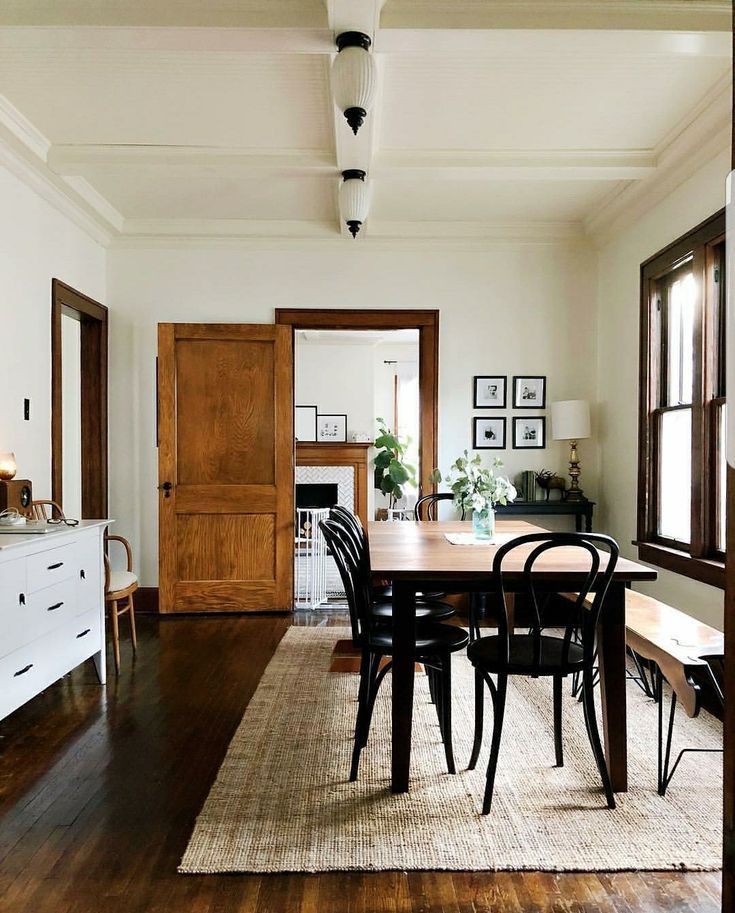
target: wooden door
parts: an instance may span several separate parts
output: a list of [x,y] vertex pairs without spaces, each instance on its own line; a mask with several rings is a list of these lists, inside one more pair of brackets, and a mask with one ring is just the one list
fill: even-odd
[[264,325],[159,324],[158,344],[159,532],[159,600],[161,613],[287,610],[293,606],[293,533],[294,511],[293,476],[293,357],[291,327]]

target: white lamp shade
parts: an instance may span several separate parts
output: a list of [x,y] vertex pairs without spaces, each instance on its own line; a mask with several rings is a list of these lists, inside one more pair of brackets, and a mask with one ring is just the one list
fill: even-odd
[[343,112],[351,108],[360,108],[369,111],[374,99],[376,83],[376,74],[375,63],[369,51],[357,46],[348,46],[337,54],[332,65],[332,86],[334,99],[339,109]]
[[552,438],[556,440],[578,440],[590,437],[591,430],[589,402],[582,400],[569,400],[552,403],[551,410]]
[[343,221],[348,222],[352,221],[362,223],[366,220],[368,214],[370,201],[370,190],[368,185],[365,181],[358,178],[350,178],[342,182],[339,189],[339,208]]

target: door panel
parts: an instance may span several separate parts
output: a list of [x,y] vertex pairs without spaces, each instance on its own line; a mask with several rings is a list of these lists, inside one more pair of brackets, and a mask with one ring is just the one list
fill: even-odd
[[159,484],[172,483],[168,493],[162,489],[159,495],[160,584],[159,597],[161,612],[201,612],[291,609],[293,601],[293,453],[292,334],[288,327],[249,325],[160,324],[159,329]]

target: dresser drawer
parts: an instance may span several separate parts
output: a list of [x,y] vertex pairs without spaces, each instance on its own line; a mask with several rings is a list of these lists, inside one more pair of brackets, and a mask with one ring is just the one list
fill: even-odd
[[20,595],[26,593],[26,563],[24,558],[0,563],[0,650],[2,646],[3,631],[2,622],[6,611],[11,609],[18,604]]
[[65,624],[77,614],[77,588],[75,579],[72,577],[37,592],[17,595],[14,604],[10,604],[0,609],[0,656],[4,656]]
[[29,593],[43,589],[59,581],[78,575],[78,564],[77,557],[79,543],[75,541],[70,543],[29,555],[27,559],[27,588]]
[[61,627],[0,659],[0,718],[4,717],[37,694],[101,648],[101,622],[99,612],[91,612],[69,620]]

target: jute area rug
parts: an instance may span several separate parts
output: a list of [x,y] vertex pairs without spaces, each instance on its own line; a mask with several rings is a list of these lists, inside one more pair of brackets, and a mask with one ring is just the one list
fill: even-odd
[[[633,683],[628,683],[629,793],[617,795],[617,809],[607,810],[584,729],[581,707],[567,695],[564,716],[565,768],[554,768],[551,689],[545,680],[511,679],[492,814],[479,815],[489,746],[490,701],[487,697],[485,744],[477,771],[466,772],[473,732],[473,673],[463,653],[453,656],[453,731],[458,774],[449,776],[425,674],[416,675],[411,792],[397,796],[390,794],[390,673],[381,689],[357,784],[347,782],[359,676],[329,672],[334,642],[350,635],[346,628],[291,628],[281,642],[239,726],[199,818],[179,869],[181,873],[261,872],[312,872],[334,870],[513,870],[582,871],[716,869],[721,865],[721,755],[686,755],[665,799],[656,792],[656,708]],[[722,727],[704,712],[698,719],[679,718],[678,737],[685,745],[720,747]]]

